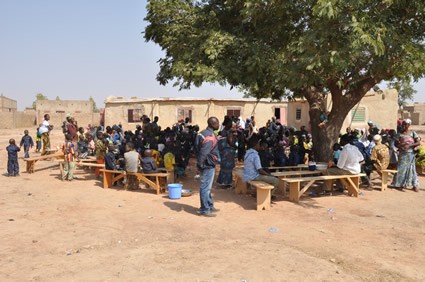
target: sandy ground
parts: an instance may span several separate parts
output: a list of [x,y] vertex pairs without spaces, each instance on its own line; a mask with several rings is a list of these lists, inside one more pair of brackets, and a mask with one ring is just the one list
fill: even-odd
[[[100,181],[96,180],[94,174],[77,168],[76,175],[83,179],[63,183],[58,177],[58,167],[54,161],[38,162],[34,175],[24,172],[24,161],[20,160],[21,176],[14,178],[5,177],[7,156],[4,149],[10,137],[20,140],[23,129],[0,131],[0,182],[0,281],[7,281],[264,281],[352,281],[357,280],[380,281],[425,281],[425,190],[418,193],[410,191],[402,192],[390,189],[385,192],[379,192],[380,179],[374,179],[375,191],[363,190],[358,199],[343,194],[313,198],[306,196],[297,205],[286,200],[275,201],[270,211],[255,211],[255,198],[247,195],[237,195],[231,190],[213,189],[213,197],[220,212],[216,218],[199,217],[195,214],[199,204],[198,184],[193,178],[194,170],[188,171],[188,177],[184,179],[184,188],[196,190],[193,196],[171,201],[164,195],[156,195],[152,190],[124,191],[117,189],[104,190]],[[55,129],[53,136],[54,144],[58,144],[62,134]],[[421,186],[425,187],[424,177],[420,176]]]

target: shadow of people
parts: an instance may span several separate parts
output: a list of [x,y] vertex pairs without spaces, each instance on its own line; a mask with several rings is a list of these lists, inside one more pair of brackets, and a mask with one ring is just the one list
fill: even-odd
[[179,202],[174,202],[168,201],[163,204],[172,210],[178,212],[184,212],[195,215],[199,215],[197,213],[198,208],[185,204],[183,204]]

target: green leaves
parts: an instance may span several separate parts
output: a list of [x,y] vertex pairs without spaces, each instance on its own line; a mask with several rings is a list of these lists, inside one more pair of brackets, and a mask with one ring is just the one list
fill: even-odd
[[256,97],[272,97],[292,95],[310,87],[317,89],[329,89],[346,93],[363,93],[374,81],[389,80],[406,77],[417,79],[425,75],[425,1],[387,0],[382,1],[370,0],[343,1],[339,0],[226,0],[200,1],[178,0],[150,0],[147,5],[148,11],[146,19],[149,23],[144,34],[146,40],[160,45],[166,53],[160,61],[160,72],[157,77],[160,83],[165,84],[172,81],[182,88],[201,85],[205,81],[226,84],[248,91]]

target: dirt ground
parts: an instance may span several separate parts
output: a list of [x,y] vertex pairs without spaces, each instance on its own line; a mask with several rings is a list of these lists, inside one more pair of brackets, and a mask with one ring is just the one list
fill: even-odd
[[[374,190],[362,190],[362,195],[356,198],[341,194],[311,198],[307,195],[297,204],[284,200],[275,201],[270,211],[255,211],[255,198],[247,195],[237,195],[231,190],[212,189],[215,206],[221,210],[216,218],[199,217],[195,214],[199,204],[198,183],[194,178],[194,168],[183,181],[184,187],[196,191],[193,196],[175,200],[168,199],[166,195],[156,195],[152,190],[124,191],[117,189],[102,189],[102,183],[94,178],[94,174],[78,168],[75,174],[82,179],[63,183],[59,178],[58,164],[53,161],[39,161],[34,174],[26,174],[24,161],[20,159],[21,177],[5,177],[7,158],[5,150],[9,138],[21,139],[23,129],[0,131],[0,225],[0,281],[244,281],[354,281],[358,280],[377,281],[425,281],[425,189],[417,193],[410,191],[402,192],[390,189],[385,192],[379,192],[380,180],[374,179]],[[59,144],[62,137],[59,130],[53,130],[53,145]],[[420,176],[421,187],[425,187],[425,178]]]

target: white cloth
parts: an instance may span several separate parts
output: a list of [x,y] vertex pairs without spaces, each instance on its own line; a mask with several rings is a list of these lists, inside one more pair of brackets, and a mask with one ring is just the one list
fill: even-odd
[[46,120],[45,119],[42,123],[42,124],[39,128],[39,133],[41,134],[45,133],[49,131],[49,122]]
[[337,164],[338,168],[346,170],[353,174],[358,174],[361,172],[361,168],[360,163],[364,159],[358,148],[356,146],[349,144],[348,144],[344,146],[342,151],[341,151],[339,159]]

